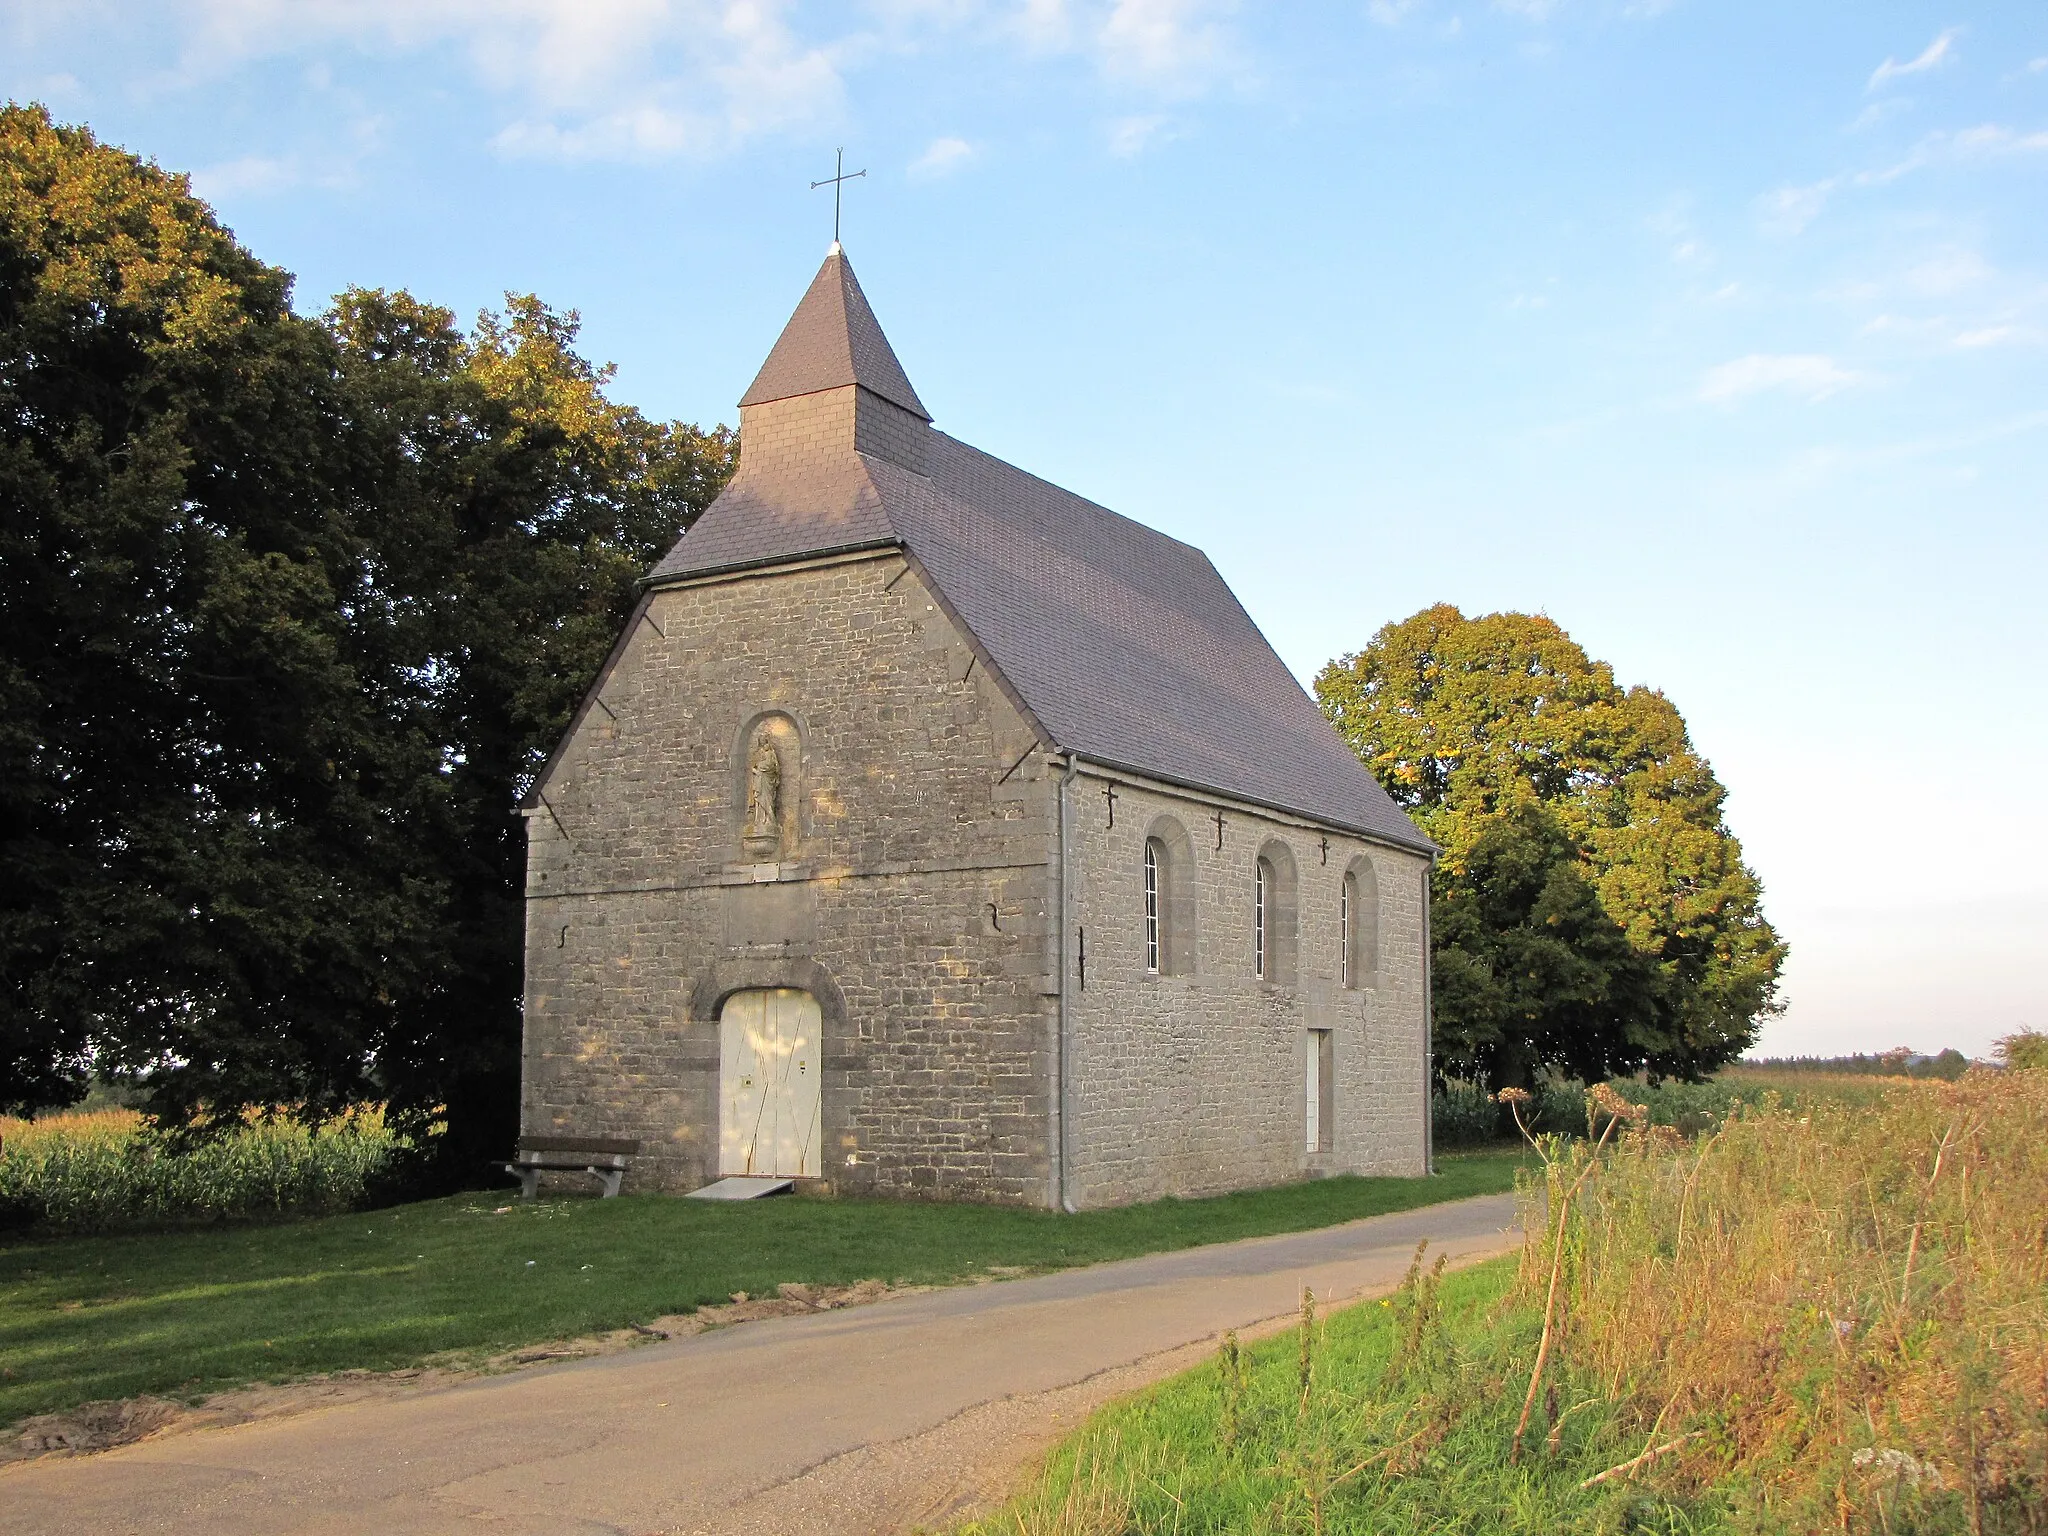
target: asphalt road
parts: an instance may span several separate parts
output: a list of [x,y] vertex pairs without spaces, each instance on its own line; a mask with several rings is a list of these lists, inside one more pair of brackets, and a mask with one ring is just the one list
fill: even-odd
[[86,1457],[38,1460],[0,1469],[0,1528],[12,1536],[138,1533],[355,1533],[568,1536],[572,1533],[884,1533],[937,1524],[1002,1492],[1028,1460],[1102,1401],[1204,1359],[1224,1330],[1284,1326],[1306,1285],[1331,1304],[1382,1291],[1399,1281],[1419,1239],[1458,1262],[1510,1249],[1513,1197],[1489,1196],[1302,1233],[1122,1261],[1035,1278],[920,1293],[857,1308],[754,1322],[606,1357],[232,1427],[170,1435]]

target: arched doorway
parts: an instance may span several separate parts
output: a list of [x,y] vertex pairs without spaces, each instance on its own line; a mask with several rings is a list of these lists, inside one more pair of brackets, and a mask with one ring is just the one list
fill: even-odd
[[787,988],[740,990],[724,1000],[720,1015],[721,1071],[720,1175],[817,1178],[820,1171],[821,1111],[820,1078],[821,1009],[811,993]]

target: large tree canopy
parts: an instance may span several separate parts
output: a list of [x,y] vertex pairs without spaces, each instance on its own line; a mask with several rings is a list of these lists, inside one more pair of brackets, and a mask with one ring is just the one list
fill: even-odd
[[1644,1068],[1658,1074],[1699,1075],[1733,1058],[1753,1040],[1758,1020],[1773,1010],[1785,948],[1760,911],[1761,887],[1721,818],[1725,791],[1692,746],[1680,714],[1660,692],[1623,687],[1549,618],[1509,613],[1472,618],[1442,604],[1382,629],[1363,650],[1328,663],[1314,685],[1327,716],[1392,796],[1443,850],[1434,879],[1435,1043],[1440,1070],[1517,1083],[1545,1064],[1588,1078]]
[[179,1123],[277,1104],[316,1114],[377,1096],[461,1165],[504,1147],[516,1107],[522,841],[513,809],[629,609],[635,578],[713,496],[732,467],[729,435],[651,421],[606,397],[607,375],[575,352],[576,318],[520,296],[464,334],[450,313],[398,293],[351,291],[318,320],[291,311],[289,276],[247,254],[177,178],[29,108],[0,108],[0,779],[0,1104],[38,1105],[74,1098],[93,1070],[144,1076],[156,1111]]

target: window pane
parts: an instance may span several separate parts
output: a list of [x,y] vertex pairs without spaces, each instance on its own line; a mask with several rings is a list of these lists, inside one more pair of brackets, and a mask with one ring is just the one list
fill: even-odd
[[1148,973],[1157,973],[1160,969],[1159,876],[1158,844],[1149,840],[1145,847],[1144,868],[1144,908],[1146,967]]
[[1265,927],[1267,880],[1267,868],[1265,860],[1259,860],[1255,867],[1254,962],[1255,978],[1263,979],[1266,973],[1265,958]]

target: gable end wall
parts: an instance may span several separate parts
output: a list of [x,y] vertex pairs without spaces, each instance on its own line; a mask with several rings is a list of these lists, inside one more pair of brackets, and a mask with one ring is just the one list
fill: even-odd
[[[633,1138],[643,1143],[628,1188],[694,1189],[718,1175],[718,1004],[736,987],[797,986],[818,996],[824,1017],[822,1185],[836,1192],[1043,1202],[1048,1185],[1049,1057],[1055,1013],[1046,912],[1055,825],[1047,759],[1035,750],[1001,782],[1036,739],[902,558],[890,553],[659,591],[542,789],[546,804],[530,812],[522,1130],[531,1135]],[[746,723],[769,712],[787,717],[801,742],[793,836],[768,867],[739,843]]]

